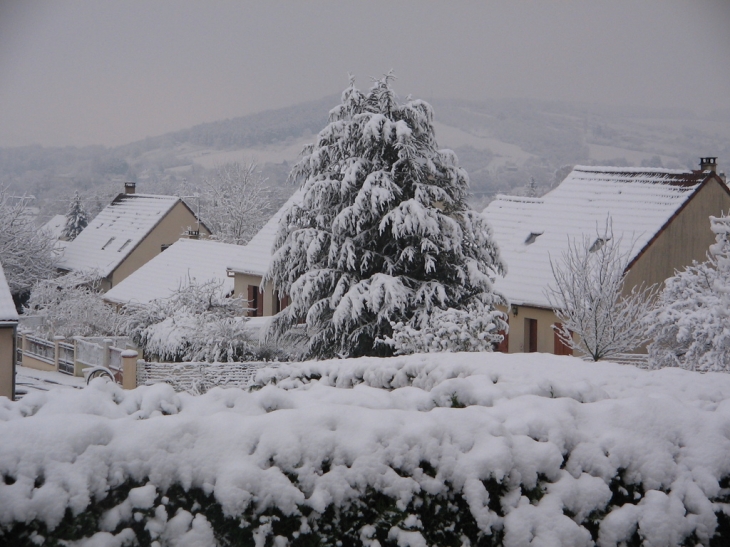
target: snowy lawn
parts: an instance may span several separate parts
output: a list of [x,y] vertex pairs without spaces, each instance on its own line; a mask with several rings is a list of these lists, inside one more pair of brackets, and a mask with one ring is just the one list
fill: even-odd
[[586,545],[730,545],[730,375],[669,369],[644,371],[627,366],[539,354],[430,354],[391,358],[312,362],[259,371],[255,391],[217,388],[200,397],[176,393],[166,384],[125,391],[100,379],[85,389],[30,393],[16,403],[0,398],[0,541],[15,545],[55,544],[58,539],[72,540],[69,545],[218,545],[350,545],[416,547],[435,545],[581,546]]

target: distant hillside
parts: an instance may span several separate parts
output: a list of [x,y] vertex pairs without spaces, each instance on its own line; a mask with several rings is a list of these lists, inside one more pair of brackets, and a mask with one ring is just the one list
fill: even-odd
[[[721,111],[703,119],[688,111],[549,102],[521,99],[466,101],[435,99],[433,103],[439,145],[454,149],[471,178],[475,206],[483,206],[496,192],[523,193],[533,178],[542,194],[559,181],[569,167],[577,163],[693,168],[701,155],[717,155],[721,166],[730,166],[730,111]],[[284,193],[292,191],[284,186],[289,169],[301,150],[326,123],[329,110],[339,102],[337,95],[284,108],[205,124],[113,148],[103,146],[51,148],[36,146],[0,149],[0,183],[18,192],[35,195],[45,217],[64,211],[70,194],[80,190],[92,209],[102,207],[126,179],[137,181],[140,191],[154,193],[180,193],[197,184],[211,167],[230,161],[256,161],[273,186],[281,186]]]

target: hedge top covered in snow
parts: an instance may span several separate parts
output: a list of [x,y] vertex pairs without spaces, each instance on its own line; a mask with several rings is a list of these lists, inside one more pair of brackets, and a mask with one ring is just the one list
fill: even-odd
[[211,281],[218,283],[224,295],[233,292],[233,278],[227,276],[226,268],[229,261],[243,250],[243,246],[207,240],[181,239],[128,276],[104,295],[105,300],[119,304],[136,303],[147,303],[151,300],[170,297],[177,290],[193,281],[202,284]]
[[[98,542],[130,536],[133,520],[155,537],[186,536],[189,544],[214,545],[215,532],[198,503],[168,519],[169,488],[200,489],[233,521],[240,534],[253,533],[257,545],[280,545],[315,532],[333,506],[356,521],[363,509],[347,509],[374,492],[393,502],[385,534],[389,544],[413,547],[439,543],[425,538],[440,526],[447,535],[462,518],[474,519],[476,532],[461,539],[461,545],[475,545],[479,538],[501,538],[479,544],[563,546],[616,545],[641,538],[645,545],[674,546],[690,540],[706,545],[718,532],[718,520],[730,512],[730,375],[672,370],[645,371],[609,363],[585,363],[575,358],[532,354],[451,354],[445,353],[383,359],[369,358],[301,363],[258,372],[255,391],[216,388],[201,396],[174,393],[167,384],[126,391],[98,380],[85,390],[30,394],[16,404],[0,398],[0,436],[14,441],[0,443],[0,532],[18,523],[42,522],[54,530],[68,509],[76,515],[87,511],[124,484],[138,485],[99,518]],[[353,530],[364,546],[382,545],[382,519]],[[435,522],[422,521],[424,506],[451,499]],[[273,524],[286,519],[290,537],[275,539]],[[464,515],[455,514],[457,500],[465,500]]]
[[707,172],[645,168],[605,167],[576,166],[567,178],[556,188],[541,198],[532,198],[500,195],[486,207],[483,213],[492,227],[503,258],[510,268],[508,274],[495,282],[495,289],[503,292],[511,303],[551,307],[544,293],[553,278],[549,259],[558,260],[567,249],[569,238],[578,239],[584,236],[597,236],[597,232],[605,229],[607,218],[611,218],[614,237],[622,237],[621,245],[627,250],[634,243],[630,260],[639,255],[645,247],[679,208],[691,198],[702,183],[714,174]]
[[95,269],[102,277],[106,277],[115,270],[147,235],[180,200],[174,196],[135,194],[120,194],[111,204],[101,211],[83,231],[66,248],[58,263],[61,268],[72,271]]

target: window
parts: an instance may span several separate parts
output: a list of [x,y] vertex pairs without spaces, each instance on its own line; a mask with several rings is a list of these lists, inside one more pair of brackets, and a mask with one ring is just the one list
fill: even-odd
[[290,297],[277,291],[274,292],[275,308],[275,313],[278,313],[282,310],[286,308],[290,303]]
[[553,326],[554,332],[554,355],[573,355],[573,351],[571,347],[565,343],[563,341],[559,336],[559,332],[562,327],[562,323],[557,323]]
[[[508,331],[501,330],[497,333],[503,335],[503,341],[496,345],[495,351],[503,353],[508,353],[509,347],[509,336]],[[509,316],[507,316],[506,321],[509,326]]]
[[116,238],[115,237],[111,237],[102,247],[101,250],[105,250]]
[[248,316],[251,317],[259,317],[263,316],[263,294],[260,290],[258,286],[252,285],[248,285],[248,309],[249,307]]
[[526,245],[530,245],[536,241],[537,237],[538,237],[544,233],[542,232],[531,232],[527,238],[526,237],[525,243]]
[[524,352],[537,352],[537,320],[535,319],[525,318],[524,323]]
[[595,252],[602,248],[604,246],[606,242],[610,240],[610,238],[604,238],[598,237],[594,242],[591,247],[590,246],[589,252]]

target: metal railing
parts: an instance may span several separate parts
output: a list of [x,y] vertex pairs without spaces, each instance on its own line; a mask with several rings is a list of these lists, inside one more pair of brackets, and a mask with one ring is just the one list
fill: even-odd
[[55,346],[54,342],[28,335],[26,335],[26,345],[24,352],[29,354],[35,358],[53,365],[55,365]]

